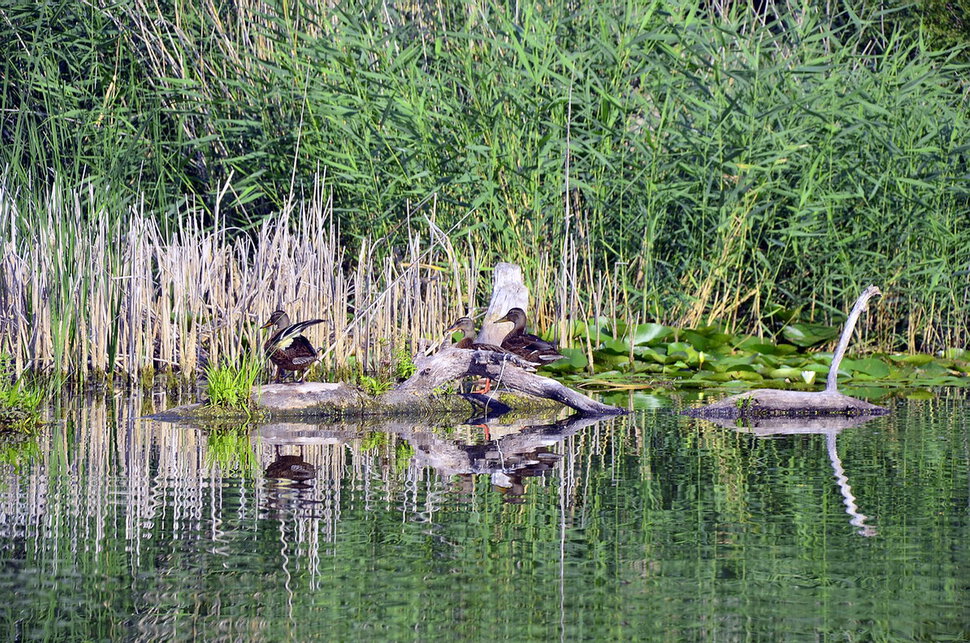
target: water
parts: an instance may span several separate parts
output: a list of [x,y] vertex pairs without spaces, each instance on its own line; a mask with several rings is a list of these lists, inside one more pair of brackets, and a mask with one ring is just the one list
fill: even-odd
[[946,392],[939,399],[896,402],[893,415],[852,427],[793,435],[758,435],[676,415],[674,408],[651,409],[601,423],[488,428],[459,425],[268,425],[244,434],[231,424],[207,430],[137,418],[152,407],[134,399],[78,402],[36,440],[0,451],[0,636],[6,639],[123,639],[346,640],[350,639],[669,640],[966,640],[970,635],[970,440],[967,400]]

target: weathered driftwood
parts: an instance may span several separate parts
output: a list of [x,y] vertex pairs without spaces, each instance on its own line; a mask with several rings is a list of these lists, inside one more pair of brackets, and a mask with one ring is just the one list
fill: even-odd
[[476,343],[499,345],[514,325],[510,322],[494,323],[498,319],[502,318],[510,309],[517,307],[528,312],[529,290],[524,284],[521,268],[516,264],[500,262],[496,264],[493,273],[493,288],[489,306],[483,320],[481,329],[476,339]]
[[549,378],[532,373],[522,367],[523,361],[512,355],[490,351],[450,348],[418,361],[416,374],[381,397],[381,401],[386,406],[404,408],[433,394],[434,390],[449,382],[468,376],[488,377],[497,384],[532,397],[551,399],[585,414],[602,415],[626,413],[625,409],[600,403]]
[[837,392],[838,367],[843,358],[858,318],[867,307],[869,298],[881,294],[877,287],[871,285],[863,291],[850,312],[832,360],[825,390],[817,392],[789,391],[769,389],[758,389],[731,396],[707,406],[686,410],[683,414],[698,417],[732,419],[736,418],[778,416],[808,416],[831,415],[862,416],[882,415],[889,413],[888,409]]

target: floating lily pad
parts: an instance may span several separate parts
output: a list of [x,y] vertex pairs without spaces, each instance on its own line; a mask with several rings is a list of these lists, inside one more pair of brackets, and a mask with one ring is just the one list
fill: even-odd
[[877,358],[865,358],[856,360],[850,359],[844,359],[840,366],[840,370],[844,369],[852,372],[874,378],[886,378],[890,373],[889,365]]
[[789,367],[782,367],[780,368],[775,368],[767,369],[763,374],[769,378],[785,380],[786,379],[794,381],[802,381],[802,369]]
[[783,356],[793,354],[798,350],[796,346],[789,344],[776,344],[759,343],[755,344],[751,344],[745,347],[746,348],[765,355],[776,355]]
[[810,347],[832,339],[838,336],[840,329],[829,326],[820,324],[808,323],[798,323],[785,326],[782,330],[782,335],[791,343],[801,347]]
[[727,344],[730,336],[717,332],[712,331],[708,333],[686,330],[681,333],[680,337],[699,351],[712,352]]
[[637,360],[650,361],[660,364],[664,364],[666,361],[666,350],[662,347],[657,347],[657,349],[644,346],[635,346],[633,350],[634,356]]
[[888,356],[894,361],[917,366],[922,366],[931,362],[935,359],[932,355],[924,354],[897,354]]
[[637,345],[652,344],[658,343],[667,337],[674,333],[674,329],[663,325],[652,323],[640,324],[634,327],[632,335],[632,342]]
[[627,342],[623,340],[610,338],[602,341],[599,350],[605,353],[617,355],[624,355],[629,356],[631,347]]
[[565,358],[544,366],[544,369],[556,373],[580,372],[588,366],[588,361],[585,353],[581,349],[573,348],[562,348],[558,350]]

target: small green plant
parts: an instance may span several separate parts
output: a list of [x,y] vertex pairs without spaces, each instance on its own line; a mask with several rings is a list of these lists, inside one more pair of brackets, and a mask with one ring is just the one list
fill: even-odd
[[361,374],[359,380],[360,385],[370,396],[377,396],[391,389],[392,383],[388,381],[377,379],[377,378]]
[[245,357],[233,364],[208,365],[205,370],[207,385],[208,406],[218,408],[250,411],[252,407],[251,393],[262,372],[262,363],[254,358]]
[[4,354],[0,359],[0,432],[26,432],[40,424],[40,407],[44,398],[42,390],[30,384],[22,377],[15,380],[11,379],[10,358]]
[[416,370],[412,355],[406,345],[402,344],[393,352],[393,357],[395,368],[395,373],[398,379],[406,379],[413,375]]

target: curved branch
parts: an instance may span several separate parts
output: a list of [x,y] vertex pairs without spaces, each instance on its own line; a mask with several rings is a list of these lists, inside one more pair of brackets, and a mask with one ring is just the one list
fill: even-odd
[[838,368],[843,358],[852,335],[856,323],[861,313],[867,309],[867,303],[870,298],[877,295],[881,295],[881,291],[875,285],[870,285],[864,290],[855,303],[847,319],[832,359],[829,372],[827,376],[825,392],[837,392],[837,384]]

